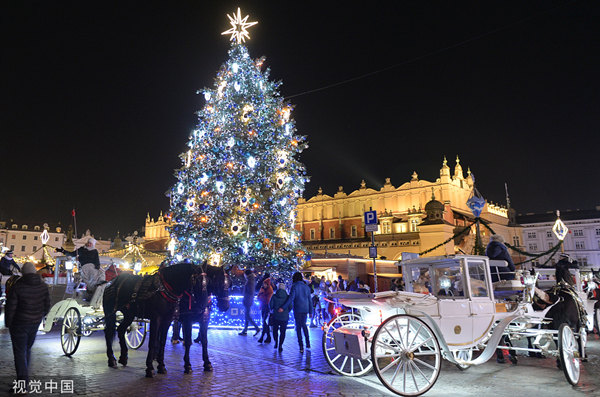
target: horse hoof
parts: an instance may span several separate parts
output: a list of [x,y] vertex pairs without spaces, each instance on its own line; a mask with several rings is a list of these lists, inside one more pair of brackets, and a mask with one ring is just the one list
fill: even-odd
[[195,341],[193,342],[197,343],[201,343],[201,340],[198,338],[197,338],[193,340]]
[[114,368],[118,367],[116,359],[113,358],[108,360],[108,366],[112,368]]
[[127,366],[128,358],[126,357],[120,357],[118,361],[118,363],[122,364],[123,366]]
[[160,374],[166,374],[167,372],[167,370],[165,366],[159,366],[157,369],[157,373]]
[[509,355],[509,359],[513,365],[517,365],[518,361],[516,357],[511,355]]
[[190,366],[185,366],[184,369],[184,373],[186,374],[190,374],[192,371],[192,367]]
[[213,367],[209,362],[208,364],[204,364],[204,371],[207,372],[211,372],[213,371]]
[[148,378],[153,378],[154,376],[154,370],[147,369],[146,371],[146,375],[144,375]]

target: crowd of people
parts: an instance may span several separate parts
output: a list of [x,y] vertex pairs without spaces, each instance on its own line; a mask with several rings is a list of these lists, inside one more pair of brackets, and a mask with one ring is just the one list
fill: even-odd
[[[300,353],[311,347],[307,322],[310,317],[310,327],[317,327],[331,320],[339,306],[334,300],[329,299],[330,294],[341,291],[351,291],[369,293],[370,287],[358,277],[351,282],[347,282],[340,274],[336,280],[328,280],[324,277],[313,276],[306,280],[300,272],[294,273],[289,291],[283,279],[274,280],[269,273],[265,273],[256,280],[256,274],[251,270],[244,270],[245,283],[242,290],[245,315],[244,327],[239,335],[246,336],[250,327],[254,328],[254,336],[260,336],[257,343],[269,343],[274,342],[274,349],[282,351],[291,311],[293,313],[297,339]],[[261,324],[257,324],[252,317],[251,312],[255,297],[258,301],[261,315]]]

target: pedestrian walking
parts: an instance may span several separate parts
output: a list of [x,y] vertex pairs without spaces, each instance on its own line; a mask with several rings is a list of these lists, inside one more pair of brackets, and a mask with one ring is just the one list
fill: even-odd
[[42,320],[50,309],[50,298],[48,286],[37,273],[35,265],[30,262],[26,262],[21,269],[22,276],[8,291],[5,310],[5,324],[9,329],[13,349],[13,353],[18,385],[24,383],[26,392],[29,382],[29,367],[31,360],[31,350],[36,338],[37,331]]
[[255,276],[251,269],[247,269],[244,273],[245,280],[246,280],[243,291],[243,305],[245,309],[245,318],[244,329],[238,335],[247,335],[248,326],[251,324],[255,327],[255,332],[254,336],[259,335],[260,329],[255,322],[251,316],[251,310],[254,302],[255,282]]
[[257,298],[258,299],[261,312],[262,322],[262,332],[258,342],[263,344],[263,338],[265,343],[271,343],[270,328],[268,323],[269,311],[269,303],[274,293],[273,289],[271,285],[271,278],[267,278],[263,280],[263,283],[258,293]]
[[288,296],[286,291],[286,287],[284,283],[280,283],[278,286],[277,292],[273,295],[269,303],[270,312],[271,312],[269,320],[272,327],[274,346],[281,353],[283,349],[282,347],[285,339],[287,327],[289,319],[289,309],[284,309],[280,312],[279,310],[287,300]]
[[284,304],[277,311],[281,313],[286,309],[292,308],[294,313],[294,317],[300,353],[304,353],[304,346],[302,336],[302,332],[306,340],[305,342],[306,348],[310,349],[311,348],[308,328],[306,324],[307,316],[312,313],[311,291],[309,286],[303,281],[302,274],[299,272],[295,272],[292,279],[293,283],[290,293]]

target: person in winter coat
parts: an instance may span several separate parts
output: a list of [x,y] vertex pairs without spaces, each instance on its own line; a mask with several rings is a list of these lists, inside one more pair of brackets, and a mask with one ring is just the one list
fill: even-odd
[[57,248],[56,251],[61,252],[67,255],[77,257],[81,265],[80,269],[81,279],[86,285],[86,299],[91,300],[92,297],[98,285],[99,285],[106,281],[106,275],[100,264],[98,251],[95,247],[96,241],[94,238],[89,238],[84,247],[81,247],[75,251],[71,252],[67,251],[62,248]]
[[270,328],[268,323],[269,311],[269,302],[274,293],[271,284],[271,278],[265,278],[263,283],[258,293],[257,298],[259,302],[261,312],[262,320],[262,332],[259,340],[258,341],[259,343],[263,343],[263,338],[266,336],[264,343],[270,343],[271,339],[270,332]]
[[19,271],[19,267],[16,263],[13,258],[13,251],[9,250],[0,260],[0,273],[3,275],[10,276],[14,274]]
[[243,331],[238,334],[241,335],[247,335],[247,330],[250,323],[255,327],[255,332],[254,336],[258,335],[260,329],[255,322],[251,316],[251,309],[254,303],[255,279],[254,272],[253,274],[252,270],[247,269],[244,274],[246,280],[243,291],[243,305],[245,309],[245,322]]
[[508,273],[515,271],[515,266],[509,253],[507,248],[504,244],[504,240],[502,236],[494,233],[491,237],[485,253],[491,260],[503,260],[507,262],[508,266],[506,267],[494,266],[490,266],[491,275],[492,277],[492,282],[496,282],[500,280],[510,280],[514,279],[514,273]]
[[271,312],[272,320],[271,320],[274,344],[274,348],[278,349],[279,352],[282,352],[283,343],[285,339],[287,327],[289,319],[289,309],[284,309],[280,312],[279,310],[287,300],[288,296],[285,285],[284,283],[279,283],[277,292],[271,297],[269,304],[269,308]]
[[31,358],[31,350],[34,343],[39,325],[50,309],[50,298],[48,286],[36,272],[34,263],[28,262],[23,265],[21,271],[23,275],[8,291],[5,310],[5,325],[9,328],[12,344],[17,380],[24,380],[26,386],[29,382],[29,366]]
[[290,293],[285,303],[277,311],[281,313],[286,309],[292,308],[294,312],[294,318],[296,326],[296,330],[300,352],[303,353],[304,349],[302,334],[303,332],[306,340],[306,348],[310,348],[310,342],[308,328],[306,324],[307,316],[312,314],[313,309],[310,288],[303,280],[301,272],[295,272],[292,278],[293,284],[291,288]]

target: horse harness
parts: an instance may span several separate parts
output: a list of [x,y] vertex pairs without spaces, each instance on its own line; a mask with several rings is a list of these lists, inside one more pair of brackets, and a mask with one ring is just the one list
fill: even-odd
[[583,302],[580,297],[575,290],[572,285],[562,280],[561,280],[548,291],[549,294],[555,295],[564,300],[561,294],[566,294],[570,296],[574,301],[578,310],[579,319],[581,324],[585,325],[587,322],[587,314]]

